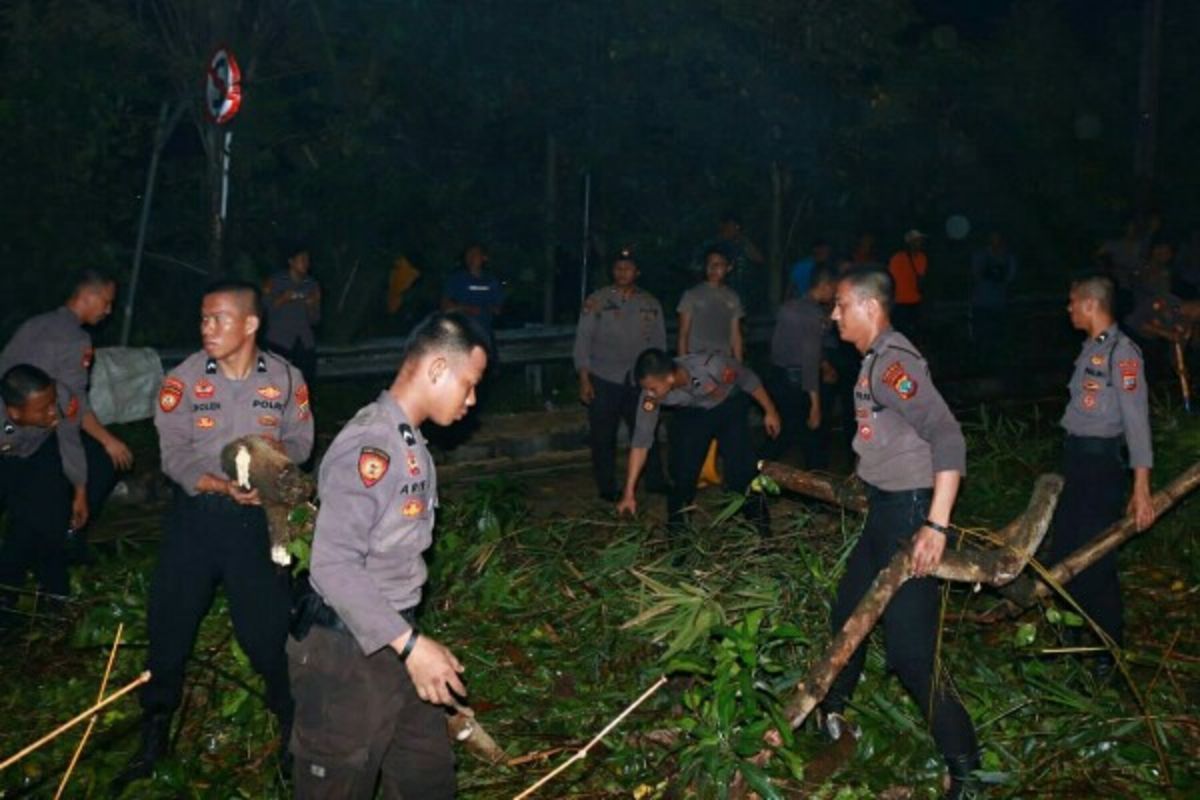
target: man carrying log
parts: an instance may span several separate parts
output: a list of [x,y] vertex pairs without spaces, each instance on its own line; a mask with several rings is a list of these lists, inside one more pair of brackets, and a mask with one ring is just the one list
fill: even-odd
[[488,363],[488,335],[462,314],[437,312],[416,326],[408,338],[399,370],[390,388],[358,413],[335,438],[321,465],[318,488],[321,505],[316,522],[311,561],[311,583],[316,594],[306,599],[287,646],[297,714],[292,741],[296,798],[371,799],[379,780],[384,798],[444,799],[455,795],[454,761],[444,710],[467,692],[460,678],[463,666],[447,647],[418,632],[414,615],[427,574],[423,553],[431,544],[438,498],[436,470],[419,427],[427,421],[446,427],[463,418],[475,403],[475,392]]
[[[883,270],[852,268],[839,279],[833,316],[841,336],[864,355],[855,391],[857,473],[867,486],[868,510],[863,532],[848,560],[832,611],[832,629],[836,636],[877,575],[900,548],[912,546],[914,578],[902,585],[883,614],[888,663],[922,710],[950,771],[950,788],[945,797],[951,800],[972,796],[972,771],[979,766],[976,735],[969,717],[948,680],[935,675],[940,596],[937,580],[929,575],[940,563],[961,478],[965,471],[965,443],[959,425],[931,380],[927,364],[908,339],[891,327],[892,279]],[[821,725],[832,738],[857,731],[842,715],[863,670],[866,646],[860,646],[836,679],[821,706]]]
[[257,489],[245,490],[222,472],[221,453],[227,442],[252,434],[272,438],[294,463],[304,462],[312,450],[314,431],[306,384],[299,370],[278,356],[259,350],[255,342],[262,315],[257,286],[229,280],[208,287],[201,302],[200,326],[203,348],[169,371],[161,386],[155,416],[163,471],[175,484],[175,494],[152,578],[148,606],[148,667],[153,677],[139,695],[143,711],[141,747],[117,781],[117,789],[133,780],[148,777],[168,747],[171,717],[181,701],[185,668],[201,623],[211,606],[218,583],[224,584],[236,639],[265,683],[266,705],[276,716],[286,738],[293,712],[284,650],[291,607],[289,572],[271,561],[267,521]]
[[[1153,462],[1144,363],[1140,349],[1120,331],[1113,317],[1114,285],[1108,277],[1094,276],[1075,281],[1070,290],[1068,310],[1072,327],[1087,333],[1069,385],[1070,399],[1060,423],[1066,432],[1063,456],[1064,487],[1053,524],[1051,559],[1056,564],[1127,514],[1133,515],[1138,531],[1148,528],[1156,518],[1150,491],[1150,473]],[[1123,643],[1122,604],[1117,569],[1117,553],[1114,549],[1064,586],[1082,608],[1119,647]],[[1111,655],[1105,652],[1094,667],[1098,677],[1106,677],[1116,665]],[[1133,487],[1126,503],[1127,469],[1133,469]],[[1128,463],[1124,462],[1123,445],[1128,449]]]

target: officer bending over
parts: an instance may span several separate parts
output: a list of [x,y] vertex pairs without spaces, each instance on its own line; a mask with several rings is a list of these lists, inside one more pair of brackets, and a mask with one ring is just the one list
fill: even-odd
[[[934,674],[940,605],[939,583],[927,575],[940,563],[961,478],[965,473],[965,443],[959,425],[933,384],[926,362],[907,338],[890,327],[892,280],[883,270],[851,268],[838,282],[833,316],[842,337],[864,355],[855,390],[857,432],[852,446],[859,457],[856,473],[867,484],[869,508],[863,531],[847,562],[832,611],[831,626],[836,636],[879,572],[902,547],[912,546],[914,577],[901,587],[883,613],[887,660],[930,723],[932,735],[950,770],[951,787],[945,798],[956,800],[971,795],[971,772],[978,767],[976,736],[970,719],[947,678]],[[852,726],[841,716],[863,671],[867,643],[862,644],[836,679],[821,707],[824,729],[835,739]]]
[[[0,506],[7,510],[7,528],[0,551],[0,587],[20,587],[31,569],[42,592],[59,598],[69,594],[66,546],[67,529],[82,527],[89,515],[86,495],[87,467],[80,436],[80,402],[64,385],[57,385],[46,372],[25,363],[9,368],[0,379]],[[0,596],[0,631],[17,622],[10,610],[17,599],[12,591],[1,591]]]
[[379,781],[384,799],[441,800],[455,795],[454,761],[443,708],[467,693],[461,680],[462,664],[447,647],[418,631],[414,617],[428,573],[423,554],[431,545],[438,498],[436,469],[419,427],[426,422],[446,427],[463,418],[475,403],[475,392],[487,365],[487,334],[460,313],[435,313],[417,325],[408,338],[401,366],[390,388],[358,412],[334,440],[322,463],[319,476],[320,511],[317,518],[311,560],[311,584],[316,593],[305,600],[305,611],[288,644],[297,716],[292,740],[295,790],[297,799],[371,800]]
[[[694,500],[697,482],[711,440],[715,438],[724,462],[725,489],[743,494],[758,471],[750,439],[747,415],[750,396],[763,408],[766,434],[773,438],[780,433],[780,418],[775,406],[755,372],[730,357],[713,353],[701,353],[671,358],[660,349],[649,349],[639,355],[633,372],[642,390],[630,452],[624,492],[617,511],[637,513],[636,484],[647,458],[661,406],[676,407],[670,427],[668,460],[671,485],[668,494],[668,525],[677,532],[686,520],[686,510]],[[748,499],[743,510],[765,536],[769,534],[769,519],[764,497],[757,495]]]

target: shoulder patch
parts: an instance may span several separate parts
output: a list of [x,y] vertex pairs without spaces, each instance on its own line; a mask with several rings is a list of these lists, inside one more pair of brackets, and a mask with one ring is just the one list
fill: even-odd
[[1140,364],[1139,359],[1127,359],[1118,362],[1118,367],[1121,377],[1121,386],[1126,391],[1135,391],[1138,386],[1138,375]]
[[185,389],[185,384],[179,379],[172,377],[167,377],[161,385],[159,395],[158,401],[160,409],[165,413],[173,412],[179,405]]
[[310,412],[310,402],[309,389],[306,383],[302,383],[295,389],[295,399],[302,419],[306,417]]
[[909,400],[917,394],[918,386],[916,381],[909,375],[900,361],[895,361],[886,368],[882,376],[882,382],[893,389],[902,400]]
[[737,376],[737,372],[732,366],[726,366],[722,372],[721,378],[722,382],[728,385],[735,383]]
[[77,397],[72,396],[65,409],[65,417],[69,420],[74,420],[79,412],[79,402]]
[[387,473],[390,463],[390,456],[382,449],[370,446],[361,448],[357,464],[358,472],[361,480],[366,488],[371,488],[381,480]]
[[651,413],[655,411],[658,405],[650,398],[646,398],[643,402],[641,407],[643,411],[647,413]]

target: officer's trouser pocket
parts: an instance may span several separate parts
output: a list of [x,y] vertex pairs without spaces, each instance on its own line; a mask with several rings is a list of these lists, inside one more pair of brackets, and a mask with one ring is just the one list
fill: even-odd
[[373,696],[375,687],[362,674],[366,660],[350,635],[321,627],[314,627],[302,642],[289,637],[287,645],[292,693],[295,701],[295,717],[291,740],[291,751],[296,760],[297,780],[314,780],[329,787],[339,786],[347,790],[343,796],[353,796],[354,778],[369,768],[373,741],[381,727],[379,698]]

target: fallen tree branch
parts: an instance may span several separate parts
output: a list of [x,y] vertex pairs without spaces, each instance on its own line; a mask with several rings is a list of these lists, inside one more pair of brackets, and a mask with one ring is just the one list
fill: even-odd
[[[93,714],[90,719],[82,737],[75,750],[57,789],[54,800],[60,800],[98,719],[98,714]],[[123,623],[119,623],[100,684],[96,701],[98,703],[102,701],[115,662],[123,631]]]
[[[986,550],[971,549],[946,553],[933,575],[945,580],[1000,586],[1012,581],[1026,565],[1046,534],[1062,487],[1062,477],[1055,475],[1044,475],[1038,478],[1028,506],[1020,517],[1004,529],[990,538],[1000,544],[998,548]],[[800,726],[827,693],[834,680],[875,625],[898,590],[912,575],[911,549],[907,546],[898,552],[878,575],[823,655],[812,666],[784,707],[784,714],[792,729]],[[729,791],[732,798],[745,797],[746,787],[739,773]],[[778,730],[771,730],[763,738],[770,746],[777,747],[783,743]],[[765,766],[773,752],[768,748],[759,752],[752,760],[759,767]]]
[[[1107,554],[1140,533],[1132,516],[1127,515],[1049,570],[1049,579],[1062,586]],[[1018,614],[1039,600],[1050,596],[1054,592],[1050,584],[1030,575],[1022,577],[1000,592],[1008,602],[989,614],[989,620],[994,620]],[[1180,474],[1160,491],[1153,495],[1152,502],[1157,517],[1171,508],[1200,485],[1200,461]]]
[[867,499],[861,482],[855,479],[838,480],[833,476],[803,470],[773,461],[760,461],[758,465],[761,474],[773,480],[782,487],[794,492],[860,512],[865,512],[867,508]]
[[81,722],[93,715],[150,680],[151,675],[150,671],[144,671],[135,679],[103,700],[86,709],[57,728],[21,750],[0,764],[0,772],[11,766]]

